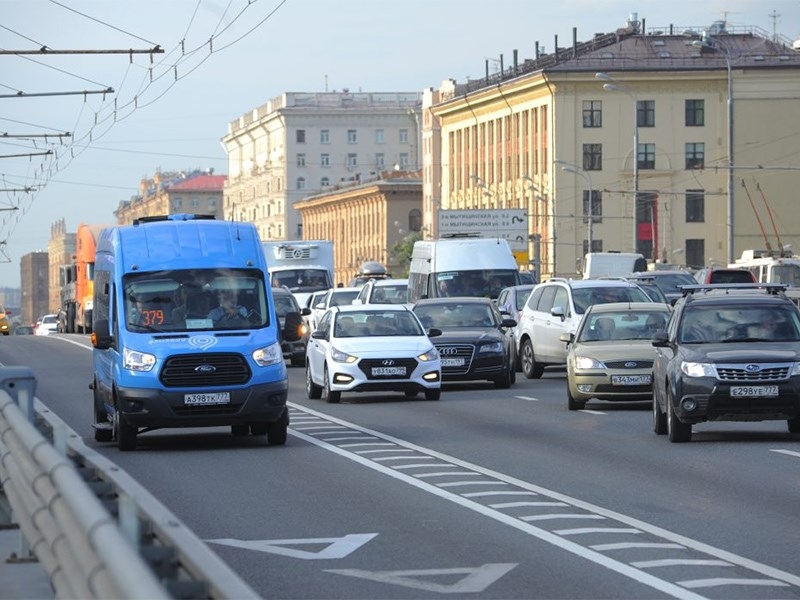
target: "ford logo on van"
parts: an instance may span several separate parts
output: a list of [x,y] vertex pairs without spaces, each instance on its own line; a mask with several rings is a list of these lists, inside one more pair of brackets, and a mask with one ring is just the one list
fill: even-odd
[[212,365],[208,364],[201,364],[203,365],[198,365],[194,370],[195,372],[200,373],[213,373],[216,371],[216,367]]

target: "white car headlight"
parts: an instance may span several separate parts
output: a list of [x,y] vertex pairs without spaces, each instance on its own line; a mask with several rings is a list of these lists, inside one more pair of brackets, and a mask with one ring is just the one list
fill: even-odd
[[335,348],[336,347],[331,347],[331,359],[336,362],[345,363],[350,364],[356,362],[357,358],[356,356],[350,355]]
[[152,369],[156,362],[155,356],[151,354],[125,348],[123,348],[123,365],[125,369],[134,371],[147,372]]
[[681,371],[686,375],[690,377],[716,377],[716,370],[714,364],[682,361],[681,364]]
[[252,352],[252,357],[255,363],[263,368],[283,361],[283,354],[279,343],[275,343],[263,348],[260,348]]
[[422,354],[418,355],[418,359],[424,362],[433,361],[439,359],[439,353],[435,347],[431,347],[429,350]]
[[502,342],[491,342],[493,343],[488,343],[480,346],[478,350],[479,353],[502,353],[504,349]]
[[576,356],[574,361],[574,365],[576,370],[586,370],[607,369],[603,362],[590,357],[582,356]]
[[792,376],[800,375],[800,362],[795,362],[792,367],[790,376],[791,375]]

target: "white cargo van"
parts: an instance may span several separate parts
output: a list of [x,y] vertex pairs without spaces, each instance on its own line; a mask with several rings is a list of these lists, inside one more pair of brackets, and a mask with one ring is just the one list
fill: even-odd
[[507,241],[501,238],[453,237],[434,240],[423,240],[415,242],[409,271],[408,302],[413,304],[421,298],[456,296],[472,296],[496,298],[503,288],[520,284],[520,277],[517,263]]

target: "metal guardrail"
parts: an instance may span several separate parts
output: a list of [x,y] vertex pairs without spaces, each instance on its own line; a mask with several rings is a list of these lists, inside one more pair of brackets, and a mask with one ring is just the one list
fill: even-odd
[[0,519],[10,507],[10,516],[19,528],[25,544],[46,570],[56,596],[60,598],[259,598],[258,594],[222,561],[189,529],[151,494],[113,463],[84,444],[79,435],[34,397],[35,380],[30,369],[23,367],[0,367]]

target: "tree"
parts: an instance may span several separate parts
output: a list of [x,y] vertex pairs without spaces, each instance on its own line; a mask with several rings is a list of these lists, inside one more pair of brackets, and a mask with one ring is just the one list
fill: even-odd
[[398,265],[402,270],[402,274],[395,275],[400,278],[407,278],[410,266],[414,243],[422,238],[421,232],[411,232],[394,245],[391,249],[391,253],[394,259],[394,263]]

